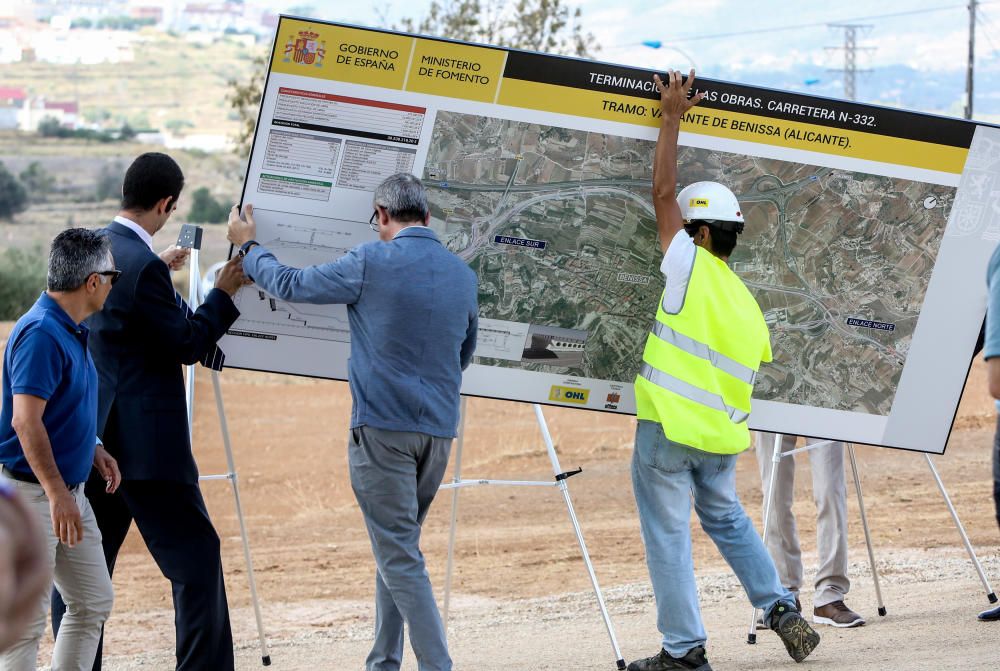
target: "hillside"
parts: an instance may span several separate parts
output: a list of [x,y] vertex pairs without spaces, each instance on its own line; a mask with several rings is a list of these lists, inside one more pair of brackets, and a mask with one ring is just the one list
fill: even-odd
[[251,75],[253,57],[267,52],[269,45],[246,47],[234,40],[226,39],[206,46],[165,33],[149,30],[141,33],[134,47],[135,61],[131,63],[87,65],[65,65],[41,62],[4,64],[3,69],[3,86],[24,88],[30,95],[43,95],[54,101],[78,100],[82,116],[86,121],[126,120],[135,127],[167,128],[169,122],[187,122],[187,132],[232,135],[237,125],[225,100],[227,82],[231,79],[245,80]]
[[[34,162],[53,180],[53,191],[10,220],[0,220],[0,254],[13,247],[30,251],[32,264],[43,268],[49,243],[58,232],[67,227],[78,226],[94,228],[106,225],[118,211],[121,180],[128,165],[139,154],[149,151],[163,151],[162,147],[131,143],[99,143],[73,139],[40,138],[35,135],[0,131],[0,163],[17,176]],[[245,167],[243,161],[231,153],[208,153],[193,151],[169,150],[169,154],[177,160],[185,174],[186,183],[176,213],[156,239],[156,247],[161,250],[176,240],[181,224],[186,222],[192,205],[192,192],[205,186],[219,202],[228,206],[239,201]],[[202,253],[202,273],[214,262],[224,259],[229,247],[224,225],[206,225]],[[9,267],[5,256],[0,256],[0,282],[21,272]],[[26,307],[42,287],[38,285],[25,294]],[[186,287],[187,273],[178,273],[175,283],[182,288]]]

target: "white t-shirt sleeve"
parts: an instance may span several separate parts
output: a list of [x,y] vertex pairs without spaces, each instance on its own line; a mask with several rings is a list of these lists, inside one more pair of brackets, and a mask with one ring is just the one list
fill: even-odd
[[690,235],[682,229],[676,233],[671,241],[661,264],[660,269],[664,276],[666,285],[663,306],[666,313],[675,314],[680,311],[683,305],[695,258],[697,249]]

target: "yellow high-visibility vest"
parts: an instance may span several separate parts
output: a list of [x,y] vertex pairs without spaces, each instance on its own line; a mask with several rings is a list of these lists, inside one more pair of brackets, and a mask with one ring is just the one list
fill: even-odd
[[698,246],[682,308],[673,315],[664,309],[665,291],[658,307],[654,326],[647,339],[641,369],[635,383],[638,419],[659,422],[668,440],[706,452],[721,454],[735,454],[749,448],[750,440],[747,418],[750,414],[753,385],[761,362],[771,361],[770,337],[760,307],[744,284],[721,259]]

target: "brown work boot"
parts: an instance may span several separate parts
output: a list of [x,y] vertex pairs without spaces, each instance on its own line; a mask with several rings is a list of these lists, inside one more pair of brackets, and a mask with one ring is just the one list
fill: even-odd
[[838,600],[814,609],[813,622],[817,624],[822,624],[829,625],[840,628],[851,628],[861,626],[865,624],[864,618],[847,607],[842,600]]

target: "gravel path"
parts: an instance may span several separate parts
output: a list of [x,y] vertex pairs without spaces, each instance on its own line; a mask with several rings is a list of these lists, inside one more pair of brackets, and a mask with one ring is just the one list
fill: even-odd
[[[879,554],[878,563],[889,616],[877,618],[874,591],[867,564],[853,563],[850,573],[856,577],[850,603],[869,618],[869,625],[852,631],[820,627],[824,640],[805,666],[815,670],[955,670],[996,669],[1000,663],[1000,625],[975,622],[975,614],[988,604],[968,557],[954,550],[928,551],[896,551]],[[578,592],[552,597],[500,602],[484,598],[456,598],[453,602],[450,639],[456,670],[498,671],[548,669],[613,670],[615,659],[592,593]],[[306,632],[275,636],[270,643],[273,670],[282,671],[361,669],[371,639],[372,613],[368,602],[316,601],[305,603],[267,604],[265,614],[268,630]],[[760,670],[793,666],[776,636],[762,631],[758,645],[750,648],[745,642],[749,608],[734,576],[718,570],[698,577],[709,641],[709,657],[715,669]],[[605,595],[625,660],[654,653],[658,642],[650,588],[646,582],[608,588]],[[133,656],[107,658],[105,668],[114,671],[173,669],[173,658],[170,649]],[[240,628],[237,669],[249,670],[262,668],[252,628]],[[1000,555],[995,548],[978,548],[988,575],[1000,576]],[[252,621],[252,614],[244,609],[234,614],[234,621]],[[402,671],[416,670],[409,649]]]

